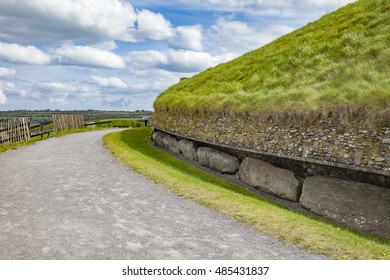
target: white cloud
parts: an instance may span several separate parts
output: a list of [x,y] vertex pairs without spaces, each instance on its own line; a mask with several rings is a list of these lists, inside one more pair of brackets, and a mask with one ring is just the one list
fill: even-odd
[[233,54],[225,54],[217,56],[212,56],[205,52],[184,51],[182,50],[178,51],[170,49],[167,53],[168,63],[162,66],[166,69],[177,72],[196,72],[201,71],[227,61],[235,57]]
[[93,81],[93,82],[102,87],[114,88],[118,88],[123,89],[127,88],[127,86],[120,78],[116,77],[110,77],[106,78],[97,76],[91,76],[91,78]]
[[3,77],[7,77],[12,76],[16,74],[16,70],[12,68],[10,68],[0,67],[0,78]]
[[42,82],[40,86],[41,89],[45,89],[51,91],[60,92],[64,92],[75,91],[76,89],[77,88],[73,85],[68,83],[56,82]]
[[115,41],[104,41],[106,42],[101,42],[90,45],[93,48],[99,49],[107,51],[112,51],[116,49],[117,47]]
[[202,29],[200,25],[197,25],[193,26],[180,26],[176,28],[176,33],[175,37],[169,40],[169,46],[173,48],[181,49],[185,49],[195,51],[202,51],[203,47],[202,44]]
[[231,53],[226,53],[221,55],[213,56],[205,52],[199,52],[187,50],[177,50],[169,49],[168,51],[162,52],[152,50],[146,51],[135,51],[129,53],[128,60],[141,65],[145,65],[168,70],[175,72],[189,73],[198,72],[230,60],[237,56]]
[[163,53],[159,51],[152,50],[148,50],[146,51],[135,51],[129,52],[126,61],[133,64],[135,63],[139,66],[141,67],[145,67],[154,66],[162,64],[167,64],[168,60],[167,56]]
[[169,21],[164,18],[161,14],[152,12],[148,10],[142,10],[137,13],[137,21],[138,25],[137,32],[134,32],[134,36],[139,38],[139,40],[143,40],[144,38],[148,38],[154,40],[162,40],[167,39],[174,36],[175,32],[171,25]]
[[161,40],[169,38],[173,36],[174,32],[169,21],[165,19],[163,15],[147,10],[136,11],[130,2],[121,0],[84,0],[80,1],[72,0],[45,0],[33,1],[29,0],[7,1],[0,1],[0,24],[1,28],[0,39],[8,40],[18,40],[34,42],[59,42],[64,43],[84,41],[90,42],[116,40],[135,42],[141,41],[146,39]]
[[0,105],[4,105],[4,104],[8,103],[7,97],[3,92],[1,88],[0,90]]
[[16,85],[12,82],[5,80],[0,80],[0,86],[3,90],[10,91],[14,90],[16,89]]
[[32,85],[32,87],[39,92],[54,99],[71,97],[76,99],[83,98],[95,97],[100,95],[100,93],[91,88],[88,84],[85,84],[81,82],[59,82],[55,81],[53,82],[44,82]]
[[51,59],[49,55],[45,53],[33,46],[22,46],[17,44],[13,44],[3,43],[0,42],[0,58],[9,62],[16,63],[28,64],[37,65],[46,65],[50,63]]
[[301,6],[307,5],[321,7],[328,7],[330,8],[341,7],[350,3],[356,2],[358,0],[305,0],[299,1],[295,0],[294,2],[300,2]]
[[77,65],[82,66],[98,67],[120,69],[125,68],[126,64],[123,58],[109,51],[104,50],[90,47],[86,46],[63,45],[62,47],[55,50],[55,54],[59,56],[59,62],[65,64]]
[[246,23],[238,21],[230,21],[220,16],[215,24],[210,27],[208,31],[208,35],[210,39],[214,41],[219,48],[223,51],[225,51],[231,47],[245,47],[245,49],[253,49],[259,46],[263,43],[261,36],[257,33],[256,29],[247,25]]
[[207,32],[208,34],[208,40],[213,46],[217,45],[222,52],[231,51],[241,53],[256,49],[268,43],[281,36],[294,30],[293,28],[285,25],[277,25],[269,26],[260,31],[243,22],[232,20],[222,17],[217,19],[216,23],[209,28]]
[[107,107],[117,108],[121,108],[128,107],[133,101],[131,97],[123,97],[119,99],[105,99],[103,100],[101,105]]
[[0,89],[7,93],[8,96],[13,96],[25,98],[30,99],[38,99],[41,95],[37,92],[35,92],[33,86],[30,85],[32,84],[26,83],[19,83],[21,82],[16,83],[4,80],[0,80]]
[[134,73],[133,78],[134,82],[129,85],[129,90],[136,94],[144,93],[149,94],[156,94],[160,93],[172,85],[176,83],[183,77],[187,77],[191,76],[196,73],[191,73],[173,72],[163,69],[149,67],[142,70],[139,70]]
[[68,104],[68,93],[56,93],[48,97],[48,100],[49,102],[55,104],[64,105]]
[[[52,82],[44,82],[32,84],[33,85],[29,86],[41,94],[41,100],[44,96],[48,102],[53,104],[64,105],[68,105],[70,100],[77,100],[86,102],[92,98],[96,98],[101,96],[99,91],[92,88],[87,84],[80,81],[66,82],[50,81]],[[25,97],[30,97],[29,95]]]
[[178,0],[178,2],[183,2],[192,4],[197,5],[201,5],[208,8],[212,9],[216,9],[228,11],[248,11],[254,13],[275,8],[279,9],[290,8],[304,8],[309,9],[317,7],[328,8],[335,8],[343,6],[349,3],[355,2],[357,0],[271,0],[273,1],[265,0],[206,0],[202,1],[190,0]]
[[132,5],[128,2],[117,0],[85,0],[81,1],[67,0],[41,0],[37,1],[25,0],[19,0],[17,1],[0,1],[0,23],[2,27],[1,37],[22,38],[28,38],[48,41],[59,40],[81,40],[83,39],[95,41],[97,38],[102,39],[123,38],[128,36],[128,29],[133,27],[136,20],[136,14]]

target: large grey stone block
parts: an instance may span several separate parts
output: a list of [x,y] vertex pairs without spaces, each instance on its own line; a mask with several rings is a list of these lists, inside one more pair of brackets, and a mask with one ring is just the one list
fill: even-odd
[[293,201],[298,201],[301,189],[299,181],[295,177],[291,171],[279,168],[276,167],[263,161],[251,158],[245,158],[241,164],[239,170],[239,176],[242,181],[254,187],[259,189]]
[[237,158],[228,154],[222,152],[208,147],[200,147],[197,152],[198,160],[201,164],[209,167],[212,169],[217,171],[221,173],[225,173],[232,174],[236,173],[240,165],[240,164]]
[[178,145],[181,151],[185,157],[191,160],[195,160],[196,161],[198,159],[197,154],[197,148],[194,142],[190,140],[186,139],[181,139],[183,140],[178,141]]
[[157,146],[161,147],[166,148],[164,141],[164,138],[169,135],[165,133],[160,131],[156,131],[158,132],[153,132],[152,137],[152,142]]
[[198,160],[201,165],[208,166],[209,164],[209,160],[207,156],[207,152],[209,148],[203,147],[199,147],[197,151],[197,154]]
[[318,176],[307,178],[304,183],[300,200],[301,205],[313,212],[335,221],[346,225],[352,228],[379,235],[388,239],[390,238],[390,189],[364,183],[324,177]]
[[164,146],[171,151],[175,153],[180,153],[180,148],[179,148],[177,139],[173,136],[169,135],[166,135],[163,139]]

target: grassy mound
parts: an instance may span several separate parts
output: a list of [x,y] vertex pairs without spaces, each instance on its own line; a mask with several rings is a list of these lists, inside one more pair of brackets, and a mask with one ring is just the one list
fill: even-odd
[[390,115],[390,2],[386,0],[360,0],[326,16],[261,48],[246,54],[234,60],[207,70],[189,79],[183,80],[162,93],[155,102],[154,108],[157,115],[169,114],[212,115],[252,115],[268,118],[284,116],[290,117],[298,115],[310,118],[317,117],[331,117],[336,118],[347,115],[349,120],[355,120],[389,122]]

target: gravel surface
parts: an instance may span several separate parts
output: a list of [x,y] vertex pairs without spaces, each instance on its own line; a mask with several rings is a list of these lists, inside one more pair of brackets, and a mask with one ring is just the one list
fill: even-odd
[[111,129],[63,136],[42,141],[30,146],[23,147],[0,154],[0,259],[250,259],[320,259],[324,256],[310,254],[295,247],[285,245],[272,237],[258,233],[255,229],[237,222],[211,209],[183,199],[148,180],[124,166],[102,146],[102,137],[107,133],[115,130]]

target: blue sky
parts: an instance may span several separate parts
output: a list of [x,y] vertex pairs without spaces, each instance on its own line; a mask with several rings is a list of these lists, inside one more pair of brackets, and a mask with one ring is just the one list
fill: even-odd
[[151,110],[155,98],[166,89],[179,81],[180,77],[190,77],[208,68],[235,58],[267,43],[353,1],[349,0],[205,0],[175,0],[171,1],[149,0],[0,0],[0,110],[31,109],[58,109],[62,110],[85,109],[116,110]]

